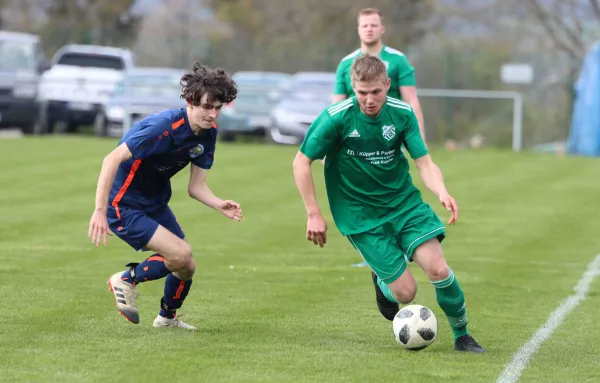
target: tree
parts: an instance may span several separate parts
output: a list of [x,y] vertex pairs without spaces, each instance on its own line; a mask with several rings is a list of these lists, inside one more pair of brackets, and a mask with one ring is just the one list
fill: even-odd
[[[589,45],[600,36],[597,26],[600,19],[597,9],[598,0],[454,0],[448,1],[443,11],[446,16],[445,33],[463,41],[465,45],[471,44],[474,38],[485,38],[490,45],[504,44],[508,49],[504,60],[516,61],[532,65],[534,69],[534,80],[532,84],[518,86],[505,84],[499,86],[520,91],[525,97],[525,144],[550,142],[566,138],[569,127],[573,97],[573,86],[576,74]],[[495,68],[502,63],[492,62]]]
[[201,0],[173,0],[168,3],[158,7],[145,17],[140,26],[139,37],[132,47],[141,65],[158,66],[166,66],[182,68],[189,68],[195,60],[205,62],[209,61],[210,36],[218,34],[226,35],[229,31],[227,27],[215,19],[209,9],[205,7]]
[[590,38],[598,38],[599,34],[597,29],[591,29],[592,25],[597,25],[600,20],[600,1],[596,0],[554,0],[550,1],[530,0],[523,0],[522,4],[533,17],[540,23],[544,30],[552,40],[556,48],[566,53],[573,59],[577,61],[583,60],[590,42]]
[[54,0],[45,4],[46,23],[38,31],[44,40],[45,46],[49,51],[54,51],[59,47],[68,43],[77,43],[119,46],[128,46],[135,38],[137,29],[138,19],[127,17],[127,12],[131,7],[135,0]]
[[[213,7],[218,17],[232,26],[234,33],[232,37],[216,39],[215,43],[220,49],[213,49],[214,61],[233,69],[277,70],[291,72],[302,70],[334,70],[339,60],[357,47],[356,16],[359,9],[365,7],[364,2],[357,0],[292,0],[278,2],[276,7],[271,0],[212,0],[209,4]],[[400,49],[405,49],[423,37],[431,25],[427,22],[433,14],[433,1],[425,0],[374,0],[368,5],[380,9],[386,18],[386,43]]]

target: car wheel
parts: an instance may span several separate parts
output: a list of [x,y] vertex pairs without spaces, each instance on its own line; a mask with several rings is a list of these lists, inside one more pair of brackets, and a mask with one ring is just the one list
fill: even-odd
[[235,135],[232,133],[228,132],[224,132],[222,133],[221,134],[221,140],[224,142],[231,142],[235,141]]
[[47,106],[43,103],[42,103],[36,120],[33,127],[33,134],[42,135],[50,133],[52,128],[51,121],[49,121]]
[[94,123],[94,134],[97,136],[104,137],[108,135],[107,128],[106,120],[104,115],[102,114],[104,113],[98,113],[95,118]]
[[36,127],[36,121],[33,121],[21,126],[21,130],[23,134],[27,135],[31,135],[35,133]]

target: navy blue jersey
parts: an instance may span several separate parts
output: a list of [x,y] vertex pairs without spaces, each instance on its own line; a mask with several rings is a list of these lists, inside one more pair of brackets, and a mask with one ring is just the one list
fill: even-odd
[[120,164],[110,193],[109,204],[116,209],[119,216],[119,206],[146,211],[155,211],[168,203],[171,197],[171,187],[170,178],[191,163],[204,169],[210,169],[213,163],[217,134],[216,125],[211,129],[204,130],[198,135],[194,134],[189,124],[186,110],[182,108],[162,111],[149,116],[134,125],[120,140],[119,145],[125,143],[132,154],[132,158]]

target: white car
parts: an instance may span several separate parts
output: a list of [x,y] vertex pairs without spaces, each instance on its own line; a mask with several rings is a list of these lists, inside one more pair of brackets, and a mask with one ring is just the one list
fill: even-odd
[[58,50],[51,61],[51,68],[42,75],[38,91],[38,98],[41,105],[40,122],[44,132],[72,132],[82,125],[92,125],[98,113],[102,110],[102,106],[108,101],[115,90],[116,84],[122,80],[124,72],[134,67],[133,55],[129,50],[120,48],[89,45],[66,45]]

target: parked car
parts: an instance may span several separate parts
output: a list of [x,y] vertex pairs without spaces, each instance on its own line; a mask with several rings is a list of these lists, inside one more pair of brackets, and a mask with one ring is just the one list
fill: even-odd
[[39,36],[33,34],[4,31],[0,31],[0,128],[18,127],[26,134],[33,133],[39,110],[39,105],[36,99],[39,75],[47,69],[48,65],[42,53]]
[[233,141],[239,135],[265,136],[265,133],[269,131],[271,122],[270,117],[270,112],[280,99],[282,94],[286,91],[291,74],[276,72],[244,71],[235,73],[231,76],[238,85],[238,94],[236,100],[229,104],[224,106],[217,122],[221,139],[225,141]]
[[333,89],[335,81],[335,73],[329,72],[299,72],[293,76],[289,84],[289,90],[275,107],[270,114],[272,123],[269,134],[272,141],[282,144],[298,144],[303,140],[309,127],[319,114],[332,103]]
[[180,98],[181,93],[180,78],[186,73],[184,69],[162,68],[136,68],[126,72],[122,81],[118,83],[114,95],[101,108],[95,119],[94,126],[95,135],[118,137],[122,136],[134,123],[150,114],[166,109],[186,107],[186,101]]
[[53,132],[72,132],[82,125],[91,125],[103,105],[112,96],[116,85],[122,78],[125,71],[135,68],[133,54],[130,50],[121,48],[104,46],[70,44],[62,47],[56,52],[52,60],[50,69],[44,73],[41,79],[39,89],[39,99],[41,103],[40,126],[40,133]]

